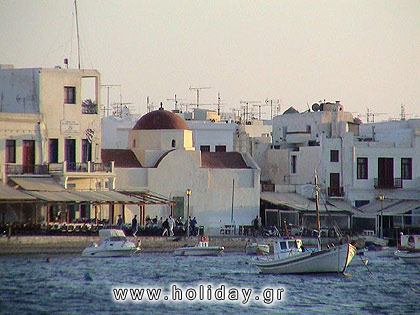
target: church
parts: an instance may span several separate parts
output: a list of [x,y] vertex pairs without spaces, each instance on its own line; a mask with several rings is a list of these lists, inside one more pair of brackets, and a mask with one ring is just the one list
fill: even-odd
[[[209,234],[217,233],[218,229],[221,225],[249,225],[254,217],[259,214],[260,202],[260,169],[251,156],[247,153],[231,152],[207,152],[195,150],[193,139],[193,134],[182,117],[165,109],[161,108],[146,114],[140,118],[129,133],[129,149],[102,149],[102,161],[107,162],[114,161],[116,177],[115,189],[124,193],[149,192],[159,195],[173,201],[172,205],[148,206],[140,216],[141,224],[147,216],[151,218],[156,216],[165,218],[171,215],[177,218],[196,217],[199,224],[205,226],[205,232]],[[138,214],[139,209],[132,205],[125,213],[125,219],[128,223],[134,214]]]

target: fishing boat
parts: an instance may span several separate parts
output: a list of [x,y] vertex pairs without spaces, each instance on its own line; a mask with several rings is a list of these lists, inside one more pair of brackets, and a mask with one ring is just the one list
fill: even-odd
[[99,232],[100,242],[91,244],[82,251],[82,256],[87,257],[124,257],[131,256],[139,252],[140,250],[139,242],[135,243],[131,241],[129,241],[122,230],[114,229],[100,229]]
[[300,238],[288,237],[283,237],[275,241],[273,245],[274,249],[274,256],[269,258],[258,258],[253,260],[252,263],[259,268],[262,273],[279,274],[293,274],[316,273],[344,273],[356,253],[356,247],[349,243],[336,246],[331,246],[325,249],[321,249],[319,202],[319,188],[317,182],[317,177],[315,174],[315,194],[317,215],[318,247],[312,251],[305,249]]
[[416,264],[420,263],[420,235],[405,235],[402,233],[400,233],[400,243],[398,247],[397,251],[395,251],[394,255],[402,260],[407,263]]
[[268,244],[254,243],[249,243],[249,241],[246,245],[245,252],[247,255],[265,255],[269,254],[270,250],[269,246]]
[[199,241],[197,245],[193,246],[186,246],[175,249],[174,254],[174,255],[179,256],[217,256],[223,252],[224,251],[224,247],[220,246],[209,246],[208,241],[208,237],[204,236],[201,236]]

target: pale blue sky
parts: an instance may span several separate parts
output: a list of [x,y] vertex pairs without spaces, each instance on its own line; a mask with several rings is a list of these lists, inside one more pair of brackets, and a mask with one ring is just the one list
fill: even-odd
[[[226,1],[160,1],[120,0],[116,1],[78,0],[82,67],[99,69],[104,84],[122,84],[123,101],[135,102],[137,110],[145,113],[147,96],[157,103],[176,94],[188,102],[195,101],[195,94],[189,90],[189,86],[212,86],[200,94],[203,103],[215,103],[219,91],[227,107],[239,106],[240,100],[264,100],[268,98],[281,99],[283,111],[292,105],[300,110],[321,99],[341,100],[347,111],[365,113],[368,106],[375,112],[388,113],[377,118],[399,117],[401,103],[406,106],[406,112],[420,115],[420,1]],[[17,67],[50,67],[63,64],[63,57],[68,57],[73,68],[77,64],[75,35],[74,6],[72,0],[0,0],[0,63],[13,64]],[[119,91],[115,88],[110,98],[118,99]]]

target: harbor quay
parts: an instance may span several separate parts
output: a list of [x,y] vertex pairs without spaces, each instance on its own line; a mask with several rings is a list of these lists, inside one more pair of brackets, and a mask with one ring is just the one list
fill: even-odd
[[[85,247],[91,243],[100,241],[98,236],[13,236],[9,238],[5,237],[0,237],[0,255],[32,254],[41,255],[68,254],[74,254],[81,253]],[[142,237],[129,237],[128,239],[135,242],[138,240],[141,242],[141,251],[148,253],[159,253],[172,252],[177,248],[187,245],[192,246],[197,243],[197,237],[169,237],[146,236]],[[213,245],[222,246],[225,248],[225,252],[245,252],[247,242],[267,243],[271,246],[272,239],[268,238],[241,236],[211,236],[210,240]],[[306,238],[304,244],[316,246],[316,239],[312,238]],[[323,244],[333,243],[333,239],[323,238]]]

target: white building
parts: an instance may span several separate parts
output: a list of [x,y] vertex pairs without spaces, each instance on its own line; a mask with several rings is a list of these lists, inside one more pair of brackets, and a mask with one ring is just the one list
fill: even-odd
[[[206,226],[207,232],[214,233],[221,224],[231,224],[233,219],[235,225],[249,225],[252,219],[259,213],[260,181],[260,170],[251,157],[247,154],[242,154],[235,152],[209,152],[196,150],[193,144],[193,133],[183,119],[177,115],[162,108],[144,115],[135,125],[129,135],[129,149],[123,150],[110,149],[102,151],[103,159],[107,161],[115,161],[115,166],[117,177],[116,186],[119,191],[135,193],[146,189],[164,196],[175,201],[176,205],[173,210],[167,207],[157,207],[149,209],[147,213],[141,213],[140,218],[143,223],[146,215],[152,217],[166,217],[172,213],[176,217],[196,216],[200,225]],[[191,190],[191,196],[186,195],[187,188]],[[136,208],[130,208],[135,214]]]
[[[383,223],[384,228],[393,226],[392,222],[402,221],[401,217],[409,215],[410,219],[405,219],[406,224],[418,225],[415,212],[420,208],[419,157],[419,121],[413,120],[361,125],[360,121],[344,110],[340,102],[332,103],[314,104],[315,112],[298,113],[292,107],[282,115],[274,118],[273,127],[273,148],[267,151],[262,168],[262,179],[271,185],[265,186],[279,193],[297,194],[308,198],[312,197],[314,173],[315,169],[319,177],[325,200],[354,219],[348,224],[354,229],[371,229],[379,233],[380,220],[378,214],[384,205],[384,201],[377,201],[379,196],[384,196],[389,205],[407,205],[397,210],[395,206],[388,211],[389,217]],[[368,213],[363,213],[351,207],[359,208]],[[279,199],[287,199],[285,194]],[[368,203],[372,204],[363,208]],[[278,204],[284,204],[283,200]],[[346,201],[347,205],[341,201]]]
[[1,223],[10,222],[23,222],[30,217],[33,222],[57,218],[57,212],[65,213],[67,221],[80,218],[90,218],[92,207],[88,198],[72,195],[67,190],[104,190],[112,189],[115,177],[112,164],[101,164],[101,124],[98,112],[100,76],[97,70],[52,69],[38,68],[16,69],[11,66],[0,66],[0,158],[2,189],[8,184],[20,189],[22,193],[30,191],[36,200],[22,208],[18,198],[14,203],[6,200],[7,195],[0,198],[0,206],[6,211],[1,211]]

